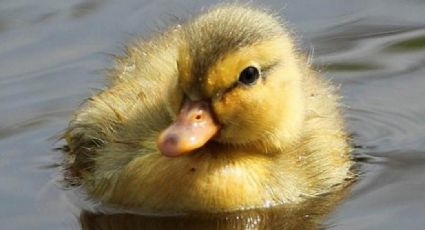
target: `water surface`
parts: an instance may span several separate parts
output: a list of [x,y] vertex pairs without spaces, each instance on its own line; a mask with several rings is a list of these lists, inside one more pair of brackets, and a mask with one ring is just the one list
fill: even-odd
[[[94,89],[103,87],[103,72],[112,62],[107,54],[122,53],[122,45],[130,39],[139,36],[146,37],[153,31],[175,21],[175,17],[184,18],[215,1],[167,1],[127,0],[123,1],[79,0],[40,0],[36,2],[28,0],[5,0],[0,5],[0,224],[2,229],[79,229],[79,223],[77,217],[80,210],[68,202],[59,190],[52,184],[57,172],[55,166],[59,153],[51,150],[59,145],[52,138],[64,129],[72,113],[83,100],[92,94]],[[285,2],[268,0],[258,4],[277,10],[294,30],[303,49],[314,54],[314,64],[329,78],[340,85],[349,126],[357,146],[356,155],[360,162],[362,173],[361,179],[354,187],[352,193],[332,214],[325,223],[327,227],[333,229],[423,229],[425,205],[425,105],[424,99],[425,84],[425,2],[418,0],[373,0],[369,1],[289,0]]]

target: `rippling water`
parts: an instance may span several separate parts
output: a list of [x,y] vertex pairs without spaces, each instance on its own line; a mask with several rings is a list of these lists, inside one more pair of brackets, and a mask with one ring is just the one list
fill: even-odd
[[[174,15],[182,18],[214,2],[204,2],[128,0],[124,1],[78,0],[63,0],[17,1],[7,0],[0,3],[0,224],[2,229],[79,229],[77,217],[79,210],[68,202],[53,184],[59,153],[51,150],[61,145],[52,138],[65,127],[73,110],[96,88],[103,87],[102,69],[111,64],[110,53],[121,53],[122,44],[136,36],[146,36],[152,31],[173,21]],[[323,73],[341,86],[349,127],[353,134],[357,148],[356,153],[362,172],[361,180],[354,186],[352,193],[332,214],[325,225],[333,229],[423,229],[425,224],[425,103],[423,98],[425,90],[425,2],[420,0],[326,1],[289,0],[284,3],[268,0],[260,4],[279,11],[299,36],[300,42],[307,52],[314,53],[314,63]]]

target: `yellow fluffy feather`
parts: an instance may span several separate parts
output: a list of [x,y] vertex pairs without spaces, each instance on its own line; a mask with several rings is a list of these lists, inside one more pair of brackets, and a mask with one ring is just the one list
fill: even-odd
[[[134,207],[154,213],[195,212],[217,212],[266,207],[288,203],[295,204],[334,190],[344,185],[344,181],[352,177],[350,151],[347,136],[338,106],[338,98],[333,87],[314,72],[294,46],[294,42],[284,25],[268,12],[244,6],[227,5],[213,8],[182,25],[173,27],[149,40],[137,42],[127,48],[125,55],[116,59],[116,66],[109,74],[111,80],[108,88],[89,99],[75,114],[64,136],[68,144],[67,163],[69,177],[76,178],[91,196],[105,202],[126,207]],[[220,132],[202,146],[185,155],[174,158],[166,157],[157,148],[157,137],[178,118],[182,103],[187,99],[208,101],[213,112],[213,117],[220,126]],[[261,70],[261,77],[252,85],[244,85],[237,81],[240,74],[249,65]]]

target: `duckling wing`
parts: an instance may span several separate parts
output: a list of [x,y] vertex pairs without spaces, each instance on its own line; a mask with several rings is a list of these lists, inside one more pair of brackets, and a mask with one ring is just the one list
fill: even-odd
[[[176,57],[177,53],[176,42],[177,35],[175,31],[172,34],[164,34],[151,40],[143,42],[137,42],[133,45],[126,48],[126,55],[116,58],[116,66],[107,73],[110,78],[110,86],[106,89],[88,99],[86,103],[76,112],[67,129],[64,136],[68,144],[70,154],[72,159],[71,166],[75,166],[76,171],[89,168],[97,155],[111,155],[112,161],[119,161],[128,162],[135,154],[157,152],[155,143],[157,134],[172,122],[168,101],[177,88],[177,70]],[[129,154],[116,154],[125,152]]]

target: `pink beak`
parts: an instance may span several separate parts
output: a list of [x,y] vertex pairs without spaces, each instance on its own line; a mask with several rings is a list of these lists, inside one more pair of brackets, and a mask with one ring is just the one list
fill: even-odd
[[214,120],[211,108],[209,103],[204,101],[194,101],[186,100],[183,105],[177,118],[176,121],[161,133],[157,141],[157,145],[162,154],[169,157],[175,157],[187,154],[203,146],[218,133],[220,127]]

